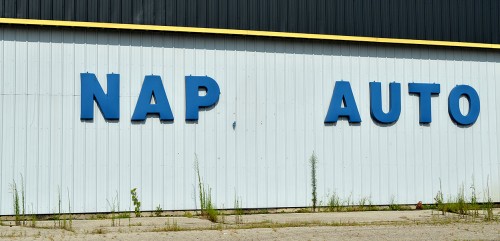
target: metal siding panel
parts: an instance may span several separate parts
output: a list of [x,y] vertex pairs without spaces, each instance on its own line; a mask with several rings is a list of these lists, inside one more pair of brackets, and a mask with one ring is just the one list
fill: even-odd
[[[278,13],[278,0],[269,0],[269,30],[272,31],[277,31],[279,27],[279,23],[278,18],[279,20]],[[232,2],[231,0],[230,2]]]
[[483,30],[483,21],[482,23],[483,18],[483,14],[482,9],[483,1],[475,1],[474,4],[474,15],[473,13],[474,19],[474,24],[475,22],[474,29],[475,29],[474,36],[474,42],[480,42],[484,41]]
[[[259,24],[260,20],[259,15],[259,10],[258,1],[250,1],[247,5],[247,7],[248,29],[253,30],[259,30]],[[294,0],[290,1],[293,2],[293,1]]]
[[[495,92],[496,86],[495,77],[500,59],[499,53],[469,49],[448,49],[431,47],[378,45],[357,43],[292,40],[116,31],[111,32],[73,29],[23,28],[6,27],[0,31],[1,114],[0,143],[0,186],[6,188],[14,178],[19,185],[23,174],[27,192],[27,203],[33,203],[37,213],[50,213],[56,209],[59,189],[65,206],[69,196],[74,212],[110,211],[106,200],[119,199],[121,203],[129,203],[129,189],[137,187],[145,210],[153,210],[159,203],[163,209],[195,209],[197,200],[191,196],[197,179],[193,169],[194,155],[197,154],[204,183],[211,187],[218,208],[231,208],[235,196],[242,197],[244,208],[310,206],[310,178],[308,160],[314,150],[319,159],[318,194],[322,199],[334,193],[354,204],[363,198],[371,198],[374,204],[402,203],[431,202],[440,187],[446,195],[454,195],[461,186],[469,187],[473,182],[478,191],[490,186],[495,202],[500,198],[498,191],[499,166],[498,162],[497,117]],[[121,82],[120,122],[106,121],[96,109],[94,122],[79,120],[80,97],[79,74],[87,71],[96,74],[101,85],[106,89],[106,73],[119,73]],[[161,75],[176,121],[164,124],[154,116],[141,123],[131,123],[129,119],[134,109],[144,76],[151,73]],[[218,81],[222,95],[216,107],[201,111],[198,123],[185,123],[185,75],[209,75]],[[458,127],[450,120],[447,109],[447,95],[456,84],[470,84],[480,93],[483,111],[476,124],[465,128]],[[388,84],[394,80],[402,85],[402,111],[399,121],[385,127],[370,120],[368,85],[370,81],[382,81],[384,109],[388,108]],[[335,125],[324,125],[323,120],[328,108],[334,84],[338,80],[350,80],[363,122],[359,125],[351,125],[343,119]],[[429,125],[418,125],[418,97],[408,94],[407,84],[411,82],[441,83],[441,94],[432,98],[433,122]],[[2,214],[10,214],[11,198],[2,196],[0,203]],[[13,113],[13,118],[6,118],[5,113]]]
[[88,11],[87,13],[88,5],[87,0],[78,0],[77,2],[76,0],[75,11],[75,20],[78,21],[88,21]]
[[[381,35],[379,36],[386,37],[391,37],[391,9],[390,0],[381,0],[379,4],[380,4],[380,21],[381,27],[380,25],[381,31]],[[353,28],[353,26],[352,26],[347,28]],[[351,35],[353,34],[348,34]]]
[[[425,34],[425,39],[433,39],[434,35],[434,30],[435,20],[436,16],[433,15],[433,1],[431,0],[425,0],[423,4],[425,5],[423,6],[424,12],[424,19],[420,20],[425,24],[425,30],[424,28]],[[458,18],[457,21],[453,21],[453,22],[456,26],[458,23]],[[458,35],[458,30],[457,33]]]
[[134,8],[132,4],[134,2],[131,0],[121,0],[121,22],[126,23],[134,23],[133,12],[132,8],[133,9]]
[[69,21],[75,21],[76,16],[75,11],[76,13],[75,8],[76,10],[75,0],[68,0],[64,1],[63,15],[63,19]]
[[463,17],[466,17],[467,21],[466,31],[467,31],[466,37],[466,41],[469,42],[473,42],[475,39],[475,30],[476,32],[475,23],[475,16],[474,18],[475,10],[475,4],[473,4],[477,1],[471,0],[467,0],[467,9],[466,7],[467,14]]
[[[186,26],[196,26],[196,25],[199,20],[198,21],[197,10],[197,4],[198,6],[197,0],[185,0],[185,14],[180,16],[180,17],[185,18]],[[206,0],[202,0],[204,1]]]
[[492,6],[492,1],[490,0],[485,0],[482,4],[482,12],[481,14],[483,18],[482,17],[482,22],[481,24],[483,28],[483,32],[481,34],[484,38],[481,42],[487,43],[491,43],[492,41],[492,34],[495,31],[491,31],[492,19],[492,15],[490,11],[490,10]]
[[195,20],[196,18],[195,25],[193,26],[206,27],[208,26],[208,19],[207,10],[208,12],[207,5],[207,0],[196,0],[198,1],[193,1],[193,5],[192,9],[194,12]]
[[214,28],[220,28],[218,22],[220,17],[218,16],[220,15],[219,8],[219,0],[207,0],[206,4],[207,4],[206,10],[207,22],[207,27]]
[[[362,30],[361,36],[373,36],[373,24],[372,19],[373,13],[372,9],[373,3],[370,1],[366,2],[361,5],[361,9],[362,9],[360,14],[362,15],[362,23],[360,23],[362,26]],[[328,3],[330,1],[327,1],[327,5]],[[334,29],[330,30],[333,31],[333,30]]]
[[[288,7],[286,6],[288,2],[289,1],[283,0],[278,0],[277,13],[277,27],[276,31],[279,31],[286,32],[288,27]],[[239,28],[244,28],[245,26],[240,25]],[[246,0],[242,0],[240,1],[245,1],[246,3]]]
[[500,28],[500,19],[499,14],[495,14],[499,12],[500,12],[500,2],[498,1],[491,1],[491,9],[490,7],[491,20],[490,29],[487,31],[491,31],[492,36],[491,37],[491,43],[495,44],[500,43],[500,31],[496,31]]
[[166,1],[162,0],[156,0],[154,3],[154,24],[157,25],[166,25]]
[[[27,18],[34,19],[39,19],[40,17],[40,0],[29,0],[28,3],[28,14]],[[0,9],[0,15],[2,11]],[[0,5],[2,5],[1,2]]]
[[[299,19],[302,14],[299,11],[298,4],[298,0],[289,0],[286,6],[287,10],[287,31],[290,32],[297,32],[298,30],[298,23]],[[252,26],[252,19],[253,11],[251,11],[249,15],[250,23]],[[310,12],[305,11],[305,17],[309,16],[311,17],[315,15],[313,14],[308,13]],[[311,12],[315,12],[314,4],[312,8],[311,6]],[[314,1],[309,1],[309,4],[313,4],[316,2]],[[311,31],[314,32],[316,28],[312,28]]]
[[[382,16],[381,3],[379,2],[372,2],[373,13],[372,18],[372,25],[373,31],[372,29],[373,36],[381,36],[382,32],[382,25],[381,20]],[[342,21],[342,17],[338,16],[337,21]],[[343,31],[343,27],[342,29],[338,29],[336,30],[340,32]],[[338,14],[342,14],[341,12],[337,11]],[[339,4],[341,1],[343,0],[339,0]],[[339,24],[336,26],[339,27]]]
[[4,5],[6,0],[0,0],[0,17],[6,17],[4,10],[5,10],[5,9]]
[[91,22],[95,22],[99,21],[99,0],[87,0],[87,21]]
[[111,0],[110,5],[110,14],[109,21],[113,23],[118,23],[122,22],[122,9],[123,5],[122,0]]
[[143,2],[144,5],[143,10],[144,10],[143,17],[143,24],[151,25],[155,24],[155,7],[154,3],[156,3],[152,0],[146,0],[144,1]]
[[456,41],[491,43],[498,34],[495,27],[498,23],[496,14],[492,14],[498,6],[497,1],[470,1],[466,0],[446,1],[412,0],[408,1],[385,0],[377,2],[362,0],[349,1],[343,0],[326,1],[322,0],[306,1],[295,0],[251,1],[246,0],[230,1],[225,0],[153,1],[107,0],[101,1],[91,0],[69,1],[53,0],[1,0],[0,5],[0,16],[6,17],[78,21],[147,24],[161,25],[240,29],[345,35]]
[[52,4],[51,2],[52,8],[52,14],[51,19],[60,20],[64,20],[64,9],[65,1],[61,0],[52,0]]
[[461,23],[459,19],[460,19],[457,1],[455,0],[454,2],[453,0],[449,6],[450,10],[450,40],[454,40],[459,39],[460,30],[460,26],[459,24]]
[[458,33],[458,41],[466,41],[466,36],[467,32],[466,28],[468,27],[467,20],[467,6],[466,1],[468,0],[458,0],[457,8],[458,14],[457,12],[458,24],[458,28],[459,26]]
[[111,5],[110,0],[99,0],[98,5],[98,21],[101,22],[110,22],[112,21],[110,17],[111,13]]
[[217,21],[218,24],[217,25],[219,28],[226,29],[228,28],[228,22],[229,8],[228,3],[229,1],[232,2],[231,0],[216,0],[218,9],[217,10],[218,14],[215,16],[218,18]]
[[188,18],[186,12],[187,14],[187,1],[183,0],[177,0],[176,3],[176,8],[177,10],[175,16],[176,22],[176,26],[189,26],[187,18]]
[[16,3],[16,18],[28,18],[28,0],[17,0]]
[[4,13],[3,16],[7,18],[14,18],[16,17],[17,9],[17,5],[16,7],[17,0],[4,0],[3,5],[3,9]]
[[[238,0],[237,3],[237,29],[248,29],[249,27],[249,19],[248,4],[248,0]],[[287,7],[285,7],[286,3],[283,2],[281,6],[281,10],[285,10],[285,16],[282,15],[281,13],[281,17],[286,18],[286,11]]]
[[427,26],[425,25],[426,21],[425,10],[425,0],[415,0],[415,13],[414,18],[415,16],[416,32],[416,38],[419,39],[426,39],[426,28]]
[[131,23],[138,24],[144,24],[144,5],[143,0],[132,0],[131,3],[131,5],[132,9],[130,10],[132,14],[132,16]]

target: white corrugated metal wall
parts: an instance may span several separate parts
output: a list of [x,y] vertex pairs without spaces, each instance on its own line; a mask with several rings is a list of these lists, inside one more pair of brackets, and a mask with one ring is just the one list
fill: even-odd
[[[500,105],[495,93],[500,87],[497,83],[500,73],[500,52],[491,50],[369,44],[360,43],[128,31],[84,30],[80,29],[9,27],[0,28],[0,189],[0,214],[13,213],[9,186],[15,179],[19,186],[22,174],[26,188],[26,204],[39,214],[56,211],[58,191],[60,189],[64,208],[69,198],[74,212],[110,211],[108,203],[118,196],[122,211],[130,208],[130,189],[136,187],[144,210],[153,210],[159,203],[163,209],[191,209],[196,207],[196,180],[193,165],[196,153],[199,159],[202,176],[211,189],[218,208],[232,208],[235,196],[241,197],[245,208],[310,206],[310,177],[308,159],[314,150],[319,158],[318,173],[318,196],[325,203],[327,195],[335,193],[344,199],[358,200],[366,196],[376,204],[388,204],[393,199],[399,203],[432,202],[441,184],[444,195],[455,195],[462,184],[468,194],[473,181],[481,199],[488,183],[495,201],[500,201],[497,119],[500,113],[495,107]],[[107,73],[120,73],[120,121],[105,121],[97,108],[94,121],[80,121],[80,76],[82,72],[94,72],[105,89]],[[162,77],[175,119],[174,123],[162,123],[156,118],[148,118],[145,123],[131,123],[130,119],[145,75],[156,74]],[[208,75],[218,81],[222,94],[214,109],[202,111],[198,123],[185,123],[185,75]],[[369,81],[382,81],[384,102],[387,106],[388,82],[395,81],[402,84],[402,112],[398,123],[384,127],[371,120],[369,110]],[[481,99],[481,115],[473,126],[465,128],[457,126],[450,120],[447,107],[448,92],[457,84],[469,84],[477,90]],[[359,125],[350,125],[345,119],[332,126],[323,123],[336,80],[350,80],[363,122]],[[433,122],[427,126],[418,124],[418,98],[408,94],[407,82],[441,83],[441,95],[432,99]]]

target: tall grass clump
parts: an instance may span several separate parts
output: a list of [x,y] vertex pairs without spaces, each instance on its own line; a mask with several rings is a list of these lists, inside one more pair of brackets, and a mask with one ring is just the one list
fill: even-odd
[[396,199],[395,201],[395,197],[394,194],[391,198],[391,200],[389,205],[389,209],[393,211],[400,211],[402,209],[401,205],[397,204]]
[[243,212],[241,199],[239,198],[235,195],[234,207],[235,223],[238,224],[242,223],[242,218]]
[[331,212],[337,212],[342,211],[342,203],[339,196],[335,193],[333,193],[333,195],[329,197],[327,204],[327,210]]
[[485,221],[492,221],[496,219],[494,219],[493,208],[493,203],[492,198],[490,194],[489,185],[489,180],[487,180],[487,185],[485,193],[485,201],[483,204],[483,210],[485,218]]
[[13,201],[13,209],[15,216],[15,225],[19,225],[21,224],[20,205],[19,195],[17,185],[14,179],[13,182],[11,185],[11,189]]
[[316,177],[317,171],[317,165],[318,161],[314,151],[309,160],[309,162],[311,169],[311,177],[312,197],[312,208],[314,213],[316,211],[317,201],[317,175]]
[[117,212],[119,212],[119,205],[118,196],[118,192],[116,192],[116,196],[114,197],[113,198],[111,202],[108,199],[107,202],[110,209],[111,221],[111,226],[114,227],[115,225],[115,221],[117,218]]
[[444,215],[447,210],[446,211],[446,206],[444,202],[444,198],[441,185],[441,179],[440,182],[440,189],[436,195],[434,199],[435,200],[435,204],[437,209],[442,212],[442,215]]
[[219,213],[215,206],[212,202],[211,191],[211,189],[208,185],[206,188],[202,181],[199,167],[199,163],[197,155],[195,153],[195,160],[194,167],[197,177],[198,180],[199,196],[201,215],[205,217],[209,220],[213,222],[217,222]]
[[12,195],[13,203],[13,209],[15,217],[15,225],[19,225],[26,226],[27,221],[26,216],[25,192],[24,179],[22,174],[21,177],[21,188],[19,191],[17,184],[14,179],[13,181],[10,185]]

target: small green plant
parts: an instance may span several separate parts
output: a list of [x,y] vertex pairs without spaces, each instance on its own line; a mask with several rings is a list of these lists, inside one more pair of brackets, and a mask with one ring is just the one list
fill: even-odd
[[197,175],[198,181],[199,193],[200,203],[201,215],[205,217],[209,220],[213,222],[217,222],[219,213],[215,206],[212,202],[211,195],[211,189],[208,185],[206,188],[202,181],[199,168],[199,164],[197,155],[195,153],[195,159],[194,168]]
[[182,230],[175,219],[173,221],[171,225],[170,219],[167,219],[167,222],[166,222],[164,227],[155,228],[151,231],[156,232],[165,232],[176,231],[180,231]]
[[368,210],[367,204],[370,202],[368,198],[367,197],[363,197],[359,200],[358,205],[358,210],[360,211],[364,211]]
[[72,223],[73,225],[73,219],[71,207],[71,201],[70,197],[69,190],[67,190],[68,198],[68,226],[64,228],[67,230],[71,230],[69,231],[73,230]]
[[478,199],[477,196],[474,182],[473,182],[470,188],[472,192],[471,198],[469,206],[468,210],[469,209],[471,213],[471,214],[473,217],[477,217],[479,216],[479,212],[480,206],[478,203]]
[[34,214],[33,203],[31,206],[31,214],[32,212],[31,218],[31,222],[30,226],[34,228],[36,227],[37,219],[37,217],[35,213]]
[[156,217],[160,217],[161,216],[163,211],[159,203],[158,206],[156,208],[155,212],[154,212]]
[[13,180],[13,182],[11,185],[11,189],[13,201],[13,208],[15,216],[15,225],[19,225],[21,224],[20,205],[18,189],[15,180]]
[[445,215],[446,210],[446,206],[444,202],[444,198],[441,186],[441,179],[439,179],[440,181],[440,189],[436,195],[434,199],[435,201],[435,205],[438,210],[442,212],[442,215]]
[[22,225],[25,226],[26,226],[26,222],[25,201],[25,194],[24,179],[22,173],[21,176],[21,191],[22,215]]
[[398,211],[402,209],[401,206],[402,205],[397,204],[394,196],[392,196],[391,199],[389,206],[389,209],[393,211]]
[[458,194],[455,200],[451,200],[445,205],[447,206],[446,211],[447,211],[459,214],[463,216],[469,214],[469,207],[466,201],[464,190],[464,189],[463,185],[461,188],[459,188]]
[[141,217],[141,210],[140,212],[141,203],[138,198],[137,193],[137,188],[133,188],[131,191],[131,196],[134,206],[134,210],[136,218],[137,217]]
[[183,216],[188,218],[192,218],[193,216],[193,214],[191,212],[187,211],[185,212],[184,212]]
[[115,221],[117,217],[116,213],[118,210],[119,212],[117,203],[118,201],[118,193],[116,193],[116,195],[112,200],[110,203],[108,199],[107,202],[110,209],[111,219],[111,226],[114,227],[115,225]]
[[235,194],[234,209],[235,223],[238,224],[242,223],[242,219],[243,211],[241,201],[241,199],[237,197],[236,196]]
[[342,211],[342,205],[341,201],[339,197],[336,193],[333,193],[328,200],[327,205],[327,210],[331,212],[337,212]]
[[309,160],[311,168],[311,177],[312,197],[312,209],[314,213],[316,211],[317,199],[317,176],[316,178],[317,165],[318,161],[314,151]]
[[213,222],[217,222],[219,213],[215,206],[213,204],[211,198],[211,188],[208,188],[208,192],[204,191],[205,202],[205,206],[204,209],[206,213],[206,217],[209,218],[207,219]]
[[486,190],[484,195],[485,195],[483,206],[484,217],[485,221],[491,221],[495,220],[493,212],[493,203],[492,198],[490,194],[489,185],[489,179],[488,177]]

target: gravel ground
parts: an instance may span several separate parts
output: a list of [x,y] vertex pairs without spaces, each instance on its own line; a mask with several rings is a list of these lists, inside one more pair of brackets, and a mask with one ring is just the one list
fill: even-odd
[[[35,228],[27,227],[10,226],[11,222],[5,220],[0,228],[0,240],[145,240],[317,240],[448,240],[500,240],[500,223],[496,221],[485,222],[482,218],[461,217],[453,214],[441,215],[435,211],[425,210],[423,211],[382,211],[360,212],[321,213],[254,214],[242,216],[243,223],[235,224],[235,216],[227,216],[223,218],[224,224],[215,224],[205,219],[180,217],[154,217],[123,219],[116,221],[114,227],[111,220],[73,220],[73,229],[69,231],[54,227],[54,221],[38,221]],[[496,209],[494,213],[500,216],[500,210]]]

